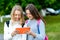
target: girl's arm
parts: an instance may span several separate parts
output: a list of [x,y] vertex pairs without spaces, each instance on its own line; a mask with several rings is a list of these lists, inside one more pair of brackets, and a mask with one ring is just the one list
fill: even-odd
[[31,31],[26,34],[28,34],[33,36],[35,40],[44,40],[45,38],[45,25],[41,19],[40,22],[39,27],[40,35],[39,33],[35,33],[31,32]]
[[36,34],[35,39],[44,40],[45,38],[45,25],[43,21],[41,20],[40,20],[39,31],[40,29],[40,34],[36,33],[34,34]]

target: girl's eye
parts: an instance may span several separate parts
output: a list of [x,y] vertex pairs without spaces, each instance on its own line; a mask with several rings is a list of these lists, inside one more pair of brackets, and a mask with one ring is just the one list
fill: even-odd
[[14,16],[17,16],[17,14],[14,14]]
[[16,15],[21,16],[21,14],[20,14],[14,14],[14,16],[18,16]]
[[26,15],[32,15],[30,13],[26,13]]

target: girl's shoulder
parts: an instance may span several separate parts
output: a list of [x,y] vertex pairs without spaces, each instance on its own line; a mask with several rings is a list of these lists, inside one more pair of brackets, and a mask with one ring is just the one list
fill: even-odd
[[43,23],[44,24],[43,20],[41,19],[37,20],[36,20],[38,24],[42,24]]
[[39,20],[35,20],[38,22],[43,22],[42,19],[37,19]]
[[[42,19],[38,19],[40,20],[34,20],[38,22],[43,22]],[[27,23],[30,21],[30,20],[29,19],[24,22]]]
[[24,22],[27,23],[30,21],[30,20],[29,19]]
[[5,26],[6,24],[9,28],[10,20],[8,20],[4,23]]

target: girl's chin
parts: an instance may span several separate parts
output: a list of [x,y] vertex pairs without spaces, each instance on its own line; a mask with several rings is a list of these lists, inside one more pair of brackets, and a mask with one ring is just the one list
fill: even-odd
[[28,18],[31,20],[33,18]]
[[33,20],[33,18],[28,18],[31,20]]
[[20,20],[16,20],[14,21],[18,21]]

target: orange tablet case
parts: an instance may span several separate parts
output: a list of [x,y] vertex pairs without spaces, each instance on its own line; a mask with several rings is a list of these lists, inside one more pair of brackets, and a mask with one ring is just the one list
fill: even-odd
[[17,31],[19,31],[19,34],[25,34],[25,32],[30,31],[30,28],[29,27],[26,27],[22,28],[16,28]]

